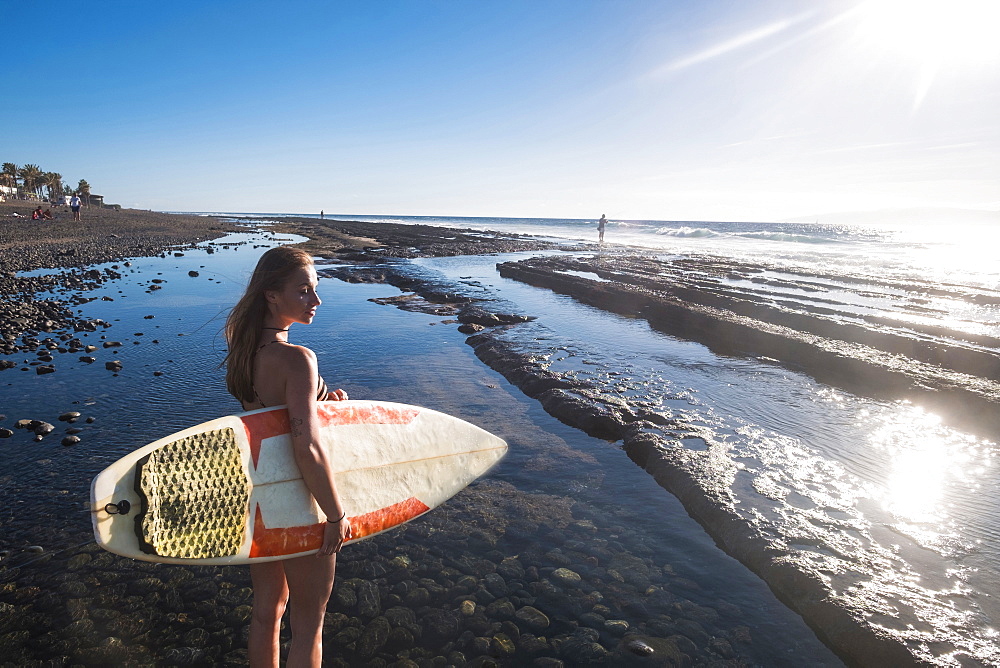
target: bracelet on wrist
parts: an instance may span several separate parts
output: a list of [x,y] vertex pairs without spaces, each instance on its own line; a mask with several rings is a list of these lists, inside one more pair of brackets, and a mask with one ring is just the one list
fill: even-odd
[[326,519],[327,523],[329,523],[336,524],[341,522],[346,516],[346,510],[341,516],[341,517],[336,520],[332,520]]

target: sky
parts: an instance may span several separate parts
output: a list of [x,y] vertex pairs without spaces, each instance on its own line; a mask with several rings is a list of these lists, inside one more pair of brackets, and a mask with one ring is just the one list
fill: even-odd
[[75,185],[82,177],[108,202],[152,210],[583,218],[772,221],[831,217],[840,212],[933,209],[1000,210],[1000,39],[1000,0],[442,0],[137,2],[3,2],[4,35],[12,36],[0,92],[6,119],[0,134],[0,162],[34,163]]

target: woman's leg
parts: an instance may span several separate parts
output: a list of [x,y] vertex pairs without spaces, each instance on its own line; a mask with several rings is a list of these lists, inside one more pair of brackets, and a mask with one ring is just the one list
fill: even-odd
[[322,632],[324,617],[333,586],[336,562],[336,554],[327,556],[312,555],[284,561],[290,601],[290,621],[292,637],[287,664],[288,668],[320,668],[322,660]]
[[253,590],[253,602],[248,644],[249,663],[252,668],[279,668],[279,640],[280,622],[284,613],[289,594],[283,563],[278,561],[259,564],[252,564],[250,568]]

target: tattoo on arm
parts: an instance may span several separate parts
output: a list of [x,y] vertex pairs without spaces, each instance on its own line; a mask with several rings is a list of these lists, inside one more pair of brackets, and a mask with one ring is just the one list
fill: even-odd
[[304,421],[300,418],[294,418],[290,421],[291,427],[291,432],[292,436],[297,437],[301,435],[301,427]]

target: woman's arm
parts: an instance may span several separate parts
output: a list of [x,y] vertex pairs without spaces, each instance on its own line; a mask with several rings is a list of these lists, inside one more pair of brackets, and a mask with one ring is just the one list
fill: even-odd
[[290,423],[293,455],[307,488],[329,520],[320,554],[331,554],[338,551],[351,532],[350,522],[344,515],[344,509],[338,494],[329,457],[319,438],[319,427],[316,409],[316,389],[318,381],[318,374],[315,356],[310,350],[296,346],[287,349],[285,394]]

